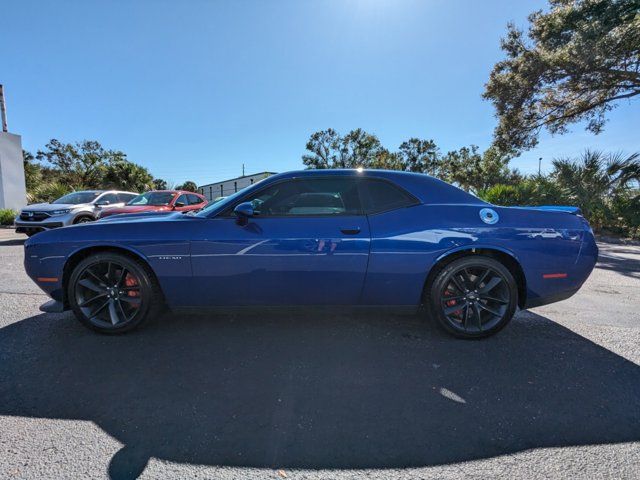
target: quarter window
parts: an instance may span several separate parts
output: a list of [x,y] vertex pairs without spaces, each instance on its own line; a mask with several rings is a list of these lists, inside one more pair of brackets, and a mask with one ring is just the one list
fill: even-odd
[[360,215],[361,211],[356,183],[355,179],[343,178],[316,178],[314,179],[299,179],[277,183],[259,192],[255,196],[243,199],[253,204],[254,214],[262,217],[275,216],[323,216],[346,215]]
[[363,179],[361,183],[361,192],[364,211],[368,214],[378,213],[406,207],[414,205],[418,203],[416,199],[399,187],[385,180]]

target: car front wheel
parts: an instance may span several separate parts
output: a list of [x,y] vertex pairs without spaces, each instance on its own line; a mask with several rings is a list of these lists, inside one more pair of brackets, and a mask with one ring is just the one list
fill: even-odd
[[132,330],[159,313],[161,295],[156,279],[145,264],[128,256],[117,253],[106,252],[92,255],[81,261],[74,269],[69,280],[67,292],[69,303],[77,318],[87,327],[102,333],[121,333]]
[[518,292],[516,281],[510,271],[502,264],[496,260],[486,256],[474,255],[457,259],[444,267],[435,277],[428,287],[429,308],[431,315],[444,330],[460,338],[481,338],[497,333],[511,320],[517,308]]

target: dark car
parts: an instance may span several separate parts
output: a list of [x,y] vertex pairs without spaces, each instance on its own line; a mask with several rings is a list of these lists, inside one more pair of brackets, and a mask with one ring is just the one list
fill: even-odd
[[441,327],[458,337],[473,338],[494,334],[509,322],[517,308],[533,307],[565,299],[577,292],[594,267],[598,252],[590,226],[574,207],[510,208],[491,205],[459,189],[427,175],[392,171],[311,170],[274,175],[192,215],[173,214],[117,215],[101,221],[43,233],[25,242],[25,266],[28,274],[53,300],[43,307],[46,312],[71,309],[82,323],[99,332],[116,333],[131,330],[156,314],[164,305],[173,309],[248,306],[389,306],[398,311],[418,311],[422,306]]
[[113,215],[129,213],[158,212],[187,212],[202,209],[207,203],[206,198],[200,194],[186,191],[176,190],[154,190],[139,195],[132,199],[124,206],[103,211],[99,218],[104,218]]

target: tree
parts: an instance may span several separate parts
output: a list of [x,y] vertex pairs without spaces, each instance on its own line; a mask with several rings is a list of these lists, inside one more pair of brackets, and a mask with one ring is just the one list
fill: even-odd
[[440,170],[440,159],[439,151],[433,140],[423,140],[416,138],[411,138],[400,145],[398,154],[400,158],[401,169],[407,171],[425,173],[436,176],[442,173]]
[[463,189],[477,194],[496,185],[514,183],[522,179],[518,171],[509,168],[510,158],[495,147],[490,148],[481,154],[477,146],[473,145],[469,147],[464,147],[456,151],[448,152],[442,161],[440,178],[456,184]]
[[168,189],[168,185],[166,180],[157,178],[153,180],[153,188],[156,190],[166,190]]
[[353,130],[343,137],[334,130],[330,128],[326,130],[315,132],[306,144],[306,149],[312,154],[306,154],[302,157],[304,165],[310,168],[370,168],[375,164],[379,169],[381,163],[385,161],[393,162],[394,160],[382,146],[377,137],[360,129]]
[[53,172],[59,176],[58,180],[66,185],[73,186],[81,185],[90,188],[100,188],[107,165],[126,160],[126,156],[123,152],[104,149],[99,142],[87,140],[73,144],[65,144],[53,138],[45,147],[45,150],[39,150],[36,156],[37,160],[46,161],[52,168]]
[[123,159],[118,159],[108,163],[104,170],[104,177],[102,185],[110,188],[136,192],[141,192],[153,188],[153,177],[146,168]]
[[35,159],[34,155],[27,151],[23,150],[23,160],[25,179],[25,183],[27,192],[33,191],[38,185],[42,180],[42,170],[39,164],[35,163]]
[[197,192],[197,186],[195,182],[188,180],[190,181],[183,182],[185,183],[181,185],[175,188],[178,190],[182,190],[192,192]]
[[501,46],[507,58],[494,66],[484,93],[484,98],[491,100],[495,107],[499,123],[494,132],[494,143],[503,150],[518,151],[535,147],[540,131],[545,128],[552,133],[566,133],[569,124],[586,120],[586,128],[595,134],[602,130],[606,120],[605,114],[617,105],[618,101],[640,95],[640,3],[636,0],[550,0],[551,10],[545,13],[538,11],[529,15],[529,28],[526,35],[511,24]]
[[563,191],[569,201],[581,208],[584,214],[597,230],[611,218],[611,206],[621,198],[630,198],[630,202],[635,203],[640,196],[638,185],[640,181],[640,153],[635,153],[626,157],[620,154],[612,154],[606,155],[601,152],[586,150],[579,159],[571,158],[554,159],[551,176]]

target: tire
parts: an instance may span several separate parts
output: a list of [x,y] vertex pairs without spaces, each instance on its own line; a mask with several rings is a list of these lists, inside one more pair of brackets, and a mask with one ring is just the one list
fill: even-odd
[[131,331],[159,314],[163,304],[161,290],[153,273],[146,264],[129,256],[118,253],[105,252],[91,255],[80,262],[72,271],[67,287],[67,296],[69,304],[75,315],[82,324],[95,331],[107,334],[117,334]]
[[425,297],[428,301],[428,310],[438,325],[448,333],[458,338],[471,339],[487,337],[496,333],[506,326],[512,318],[516,310],[518,302],[518,291],[516,282],[510,271],[501,263],[490,257],[479,255],[461,257],[448,264],[438,272],[425,288]]
[[92,217],[87,215],[82,215],[73,220],[73,224],[87,223],[95,221],[96,220]]

